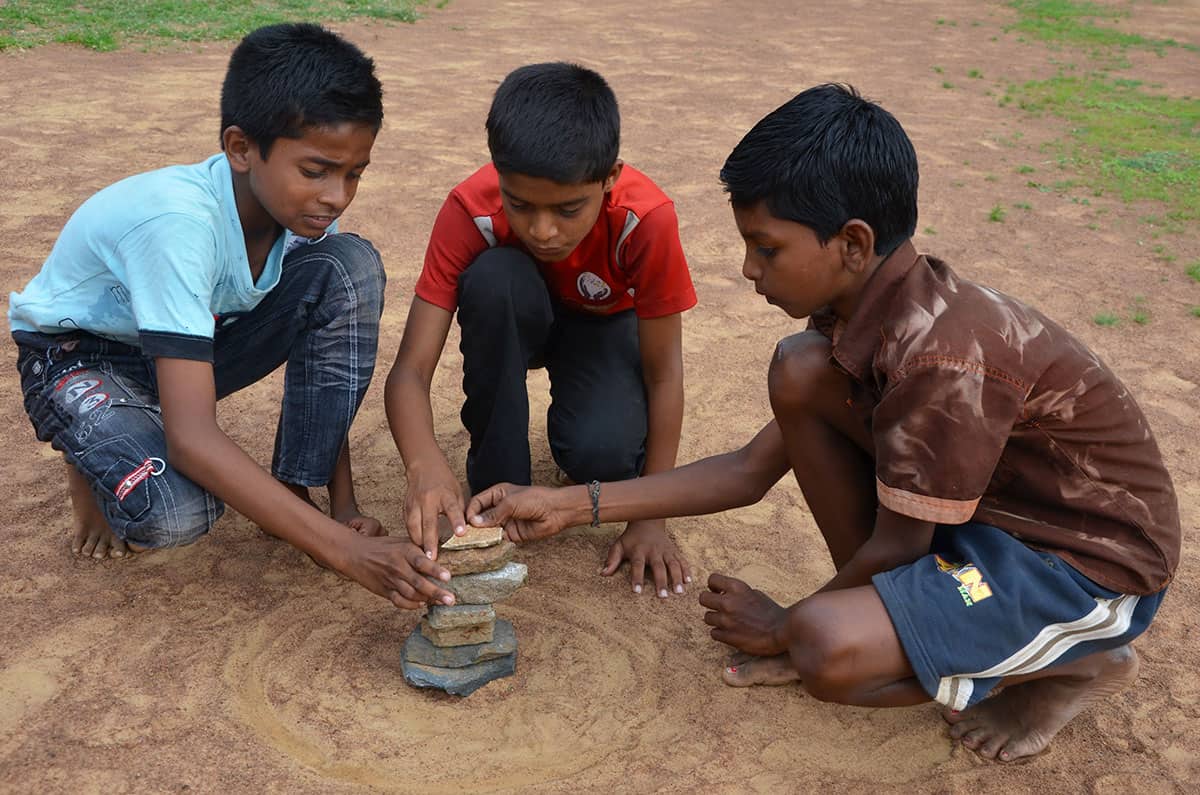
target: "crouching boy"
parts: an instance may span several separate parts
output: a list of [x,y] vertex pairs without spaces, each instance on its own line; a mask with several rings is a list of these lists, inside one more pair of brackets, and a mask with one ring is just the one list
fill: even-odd
[[[221,153],[195,165],[171,167],[127,178],[95,194],[72,215],[38,275],[10,300],[9,320],[16,343],[25,406],[39,439],[63,452],[76,524],[74,551],[96,557],[192,543],[209,530],[227,503],[267,530],[402,607],[454,598],[422,576],[449,577],[406,539],[379,537],[381,525],[358,511],[352,485],[347,434],[373,373],[385,277],[379,255],[364,238],[337,232],[337,219],[353,199],[382,120],[381,88],[370,59],[353,45],[314,24],[264,27],[248,35],[232,53],[221,96]],[[259,467],[215,422],[215,401],[261,379],[287,362],[271,475]],[[308,489],[327,486],[332,518],[314,508]]]
[[1139,665],[1130,643],[1152,620],[1179,561],[1180,527],[1174,490],[1144,415],[1118,378],[1076,338],[1032,307],[956,275],[943,261],[918,254],[910,241],[917,219],[917,160],[908,138],[892,115],[843,86],[821,86],[804,92],[760,121],[733,150],[721,173],[745,247],[743,274],[766,300],[796,319],[810,317],[809,329],[780,342],[770,365],[768,387],[774,419],[743,449],[640,480],[556,491],[500,485],[477,496],[468,507],[474,524],[504,523],[510,537],[524,540],[588,521],[709,513],[757,501],[784,473],[793,472],[831,554],[837,573],[813,595],[785,608],[740,580],[714,573],[700,599],[712,637],[740,650],[723,674],[730,685],[799,683],[818,699],[871,707],[912,705],[933,699],[943,704],[952,736],[985,757],[1008,761],[1039,752],[1075,714],[1133,682]]

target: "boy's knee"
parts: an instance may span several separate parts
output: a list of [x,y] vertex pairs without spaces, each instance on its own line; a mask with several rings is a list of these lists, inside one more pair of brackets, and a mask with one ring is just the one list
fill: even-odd
[[[147,483],[147,498],[140,507],[137,501],[128,508],[121,502],[106,506],[107,518],[115,533],[126,541],[145,548],[154,549],[190,545],[210,531],[217,518],[224,512],[222,503],[193,482],[181,477],[172,477],[166,482]],[[161,480],[156,476],[153,481]]]
[[820,701],[840,703],[845,701],[849,683],[844,679],[854,652],[819,610],[801,604],[789,614],[788,622],[790,635],[793,639],[789,649],[789,656],[807,692]]
[[465,311],[469,314],[495,313],[498,308],[506,306],[521,306],[539,300],[539,292],[545,294],[545,287],[536,270],[536,266],[528,256],[514,248],[497,247],[487,249],[478,256],[459,277],[458,284],[459,289],[458,302],[460,312]]
[[325,285],[323,301],[336,301],[336,310],[331,306],[328,310],[340,314],[352,313],[362,319],[377,318],[382,314],[386,276],[380,255],[368,239],[349,233],[329,234],[318,242],[299,247],[288,256],[299,256],[325,274],[324,281]]
[[579,423],[585,427],[575,428],[566,439],[556,439],[551,445],[556,463],[573,481],[583,483],[594,479],[608,482],[636,478],[640,473],[644,457],[644,436],[635,439],[619,432],[611,432],[598,423]]
[[778,343],[770,364],[768,375],[768,388],[772,406],[803,406],[824,392],[830,384],[830,379],[839,377],[830,359],[832,348],[830,340],[818,331],[808,330],[785,338]]

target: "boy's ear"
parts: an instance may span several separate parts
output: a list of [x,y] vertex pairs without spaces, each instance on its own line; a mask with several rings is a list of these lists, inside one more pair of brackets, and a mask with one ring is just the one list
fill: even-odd
[[222,132],[222,144],[232,171],[244,174],[250,170],[250,163],[251,151],[255,144],[241,128],[235,125],[231,125]]
[[840,231],[839,236],[843,242],[842,251],[843,267],[855,274],[866,272],[874,258],[875,235],[871,226],[860,219],[851,219],[845,223]]
[[605,177],[603,190],[606,194],[612,190],[623,169],[623,160],[617,159],[607,176]]

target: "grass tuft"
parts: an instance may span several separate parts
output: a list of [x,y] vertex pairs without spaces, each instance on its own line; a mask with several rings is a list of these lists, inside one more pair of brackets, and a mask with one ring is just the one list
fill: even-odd
[[409,22],[417,20],[416,8],[422,0],[237,0],[89,0],[85,4],[75,0],[0,0],[0,49],[27,48],[53,42],[78,44],[94,50],[109,51],[134,43],[152,46],[172,41],[198,41],[236,39],[262,25],[290,21],[338,22],[357,17]]
[[1001,205],[997,204],[991,210],[988,216],[988,220],[991,222],[995,222],[1000,223],[1004,222],[1007,212],[1005,208]]
[[1093,320],[1096,325],[1106,327],[1110,327],[1118,325],[1121,322],[1119,316],[1110,312],[1103,312],[1095,315]]

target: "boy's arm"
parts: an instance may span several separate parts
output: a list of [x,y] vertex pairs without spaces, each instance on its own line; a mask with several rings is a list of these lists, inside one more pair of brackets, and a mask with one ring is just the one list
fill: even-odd
[[405,519],[409,537],[413,542],[422,546],[431,559],[436,559],[438,544],[438,517],[444,513],[455,529],[465,527],[464,504],[461,488],[435,439],[430,394],[432,379],[446,340],[452,319],[452,313],[414,296],[396,359],[387,378],[385,390],[385,406],[390,429],[405,465],[408,487],[405,498]]
[[318,560],[323,561],[399,607],[413,609],[431,601],[452,604],[454,596],[425,578],[448,579],[450,574],[430,560],[407,539],[363,536],[334,520],[294,494],[263,470],[217,427],[215,411],[216,401],[212,365],[203,361],[161,357],[156,359],[158,385],[169,459],[172,466],[273,535],[278,536]]
[[[746,653],[761,656],[771,656],[785,652],[797,639],[787,619],[804,600],[784,609],[767,595],[736,578],[714,574],[709,578],[708,591],[700,594],[700,604],[709,609],[704,621],[714,628],[710,633],[715,640],[728,644]],[[867,586],[874,575],[915,561],[929,553],[935,524],[894,512],[881,505],[878,510],[873,533],[846,564],[817,593]]]
[[[779,425],[773,420],[740,450],[707,458],[669,471],[624,481],[602,484],[598,501],[600,521],[627,521],[713,513],[757,502],[790,469]],[[551,535],[571,526],[588,524],[592,519],[591,500],[586,485],[555,489],[498,484],[474,496],[467,511],[474,526],[504,526],[507,534],[513,541],[526,541]]]
[[[675,466],[682,424],[684,399],[683,382],[681,312],[662,317],[638,319],[639,349],[647,398],[648,428],[645,446],[644,474],[649,475],[670,470]],[[611,546],[601,575],[613,575],[625,558],[630,561],[630,580],[635,592],[641,593],[646,565],[651,568],[656,593],[666,596],[669,579],[676,592],[682,592],[684,582],[691,579],[689,566],[667,534],[664,519],[632,521]]]

